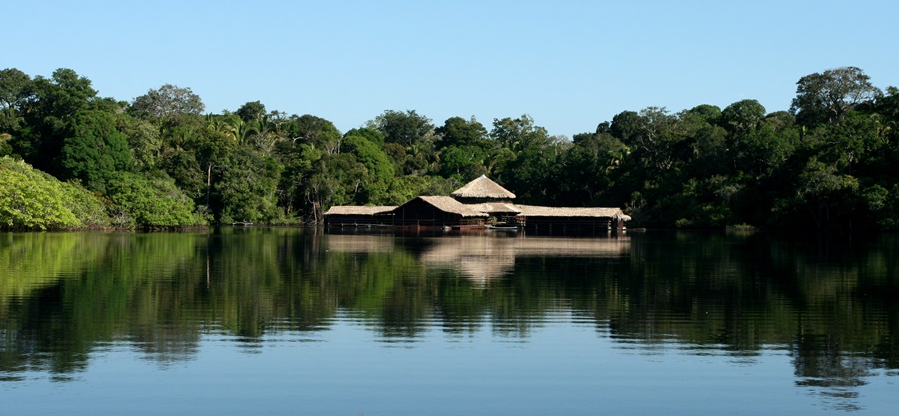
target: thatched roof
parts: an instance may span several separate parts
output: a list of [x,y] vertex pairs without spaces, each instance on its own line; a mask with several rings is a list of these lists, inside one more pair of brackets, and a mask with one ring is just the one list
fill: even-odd
[[420,196],[415,199],[419,199],[445,212],[450,213],[458,214],[464,217],[486,217],[487,214],[476,210],[467,205],[461,203],[451,197],[443,196]]
[[459,198],[481,198],[504,199],[513,199],[517,196],[514,194],[483,175],[472,181],[455,191],[451,193],[451,196]]
[[466,205],[477,211],[487,213],[518,213],[521,211],[514,204],[508,203],[499,203],[496,202],[492,203],[466,204]]
[[396,206],[332,206],[323,215],[327,216],[330,215],[371,215],[384,214],[389,212],[396,208]]
[[516,205],[520,210],[520,216],[547,217],[582,217],[609,218],[620,219],[624,221],[629,221],[631,217],[623,213],[620,208],[600,207],[589,207],[585,208],[571,207],[549,207],[521,205]]

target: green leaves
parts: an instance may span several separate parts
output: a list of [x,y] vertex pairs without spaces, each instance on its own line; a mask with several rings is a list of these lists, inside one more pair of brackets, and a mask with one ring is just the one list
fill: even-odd
[[190,88],[183,88],[169,84],[165,84],[157,89],[151,89],[145,94],[134,99],[129,110],[135,117],[142,118],[174,118],[184,115],[199,115],[204,111],[205,106],[199,96],[192,92]]
[[137,226],[148,227],[168,227],[189,226],[203,224],[204,220],[194,213],[194,205],[192,200],[176,187],[173,180],[164,178],[148,179],[138,175],[126,172],[118,172],[110,176],[107,187],[109,199],[111,203],[110,209],[117,226],[133,227]]
[[69,127],[61,152],[59,163],[66,175],[61,175],[61,179],[80,179],[86,184],[88,188],[102,192],[105,188],[105,179],[114,172],[131,170],[132,160],[126,136],[117,130],[114,115],[102,111],[91,110],[80,112],[76,114]]
[[859,104],[872,101],[882,94],[880,90],[872,85],[869,77],[860,69],[856,67],[842,67],[808,75],[801,78],[797,83],[797,96],[793,99],[790,111],[797,116],[798,121],[804,125],[812,125],[820,123],[828,123],[835,124],[839,123],[843,116]]
[[11,229],[37,229],[44,230],[82,226],[81,222],[66,205],[68,195],[63,189],[65,185],[54,179],[47,178],[23,162],[14,160],[8,157],[2,157],[0,161],[0,228]]

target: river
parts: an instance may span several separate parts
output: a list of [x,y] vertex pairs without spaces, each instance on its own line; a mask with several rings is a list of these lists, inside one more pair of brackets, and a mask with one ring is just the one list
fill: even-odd
[[0,233],[0,396],[5,414],[132,415],[186,414],[349,415],[563,415],[830,414],[838,413],[891,414],[899,404],[899,234],[846,238],[758,233],[649,231],[574,238],[490,232],[445,235],[333,234],[317,229],[235,227],[188,233]]

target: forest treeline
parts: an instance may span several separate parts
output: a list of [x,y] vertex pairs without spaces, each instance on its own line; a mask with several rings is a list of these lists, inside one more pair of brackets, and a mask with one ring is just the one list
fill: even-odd
[[159,228],[242,222],[265,224],[321,223],[323,212],[333,205],[398,205],[418,195],[445,195],[482,173],[516,193],[518,203],[561,206],[620,206],[633,217],[632,227],[720,228],[728,226],[831,229],[899,229],[899,130],[899,88],[878,89],[860,68],[842,67],[801,77],[789,111],[768,112],[757,100],[745,99],[723,108],[705,104],[675,113],[660,107],[624,111],[587,132],[568,137],[552,135],[527,115],[494,119],[490,128],[473,118],[451,117],[439,125],[413,110],[387,110],[355,129],[342,133],[328,120],[312,115],[293,115],[269,110],[258,100],[219,114],[206,113],[202,99],[188,88],[166,84],[128,102],[99,96],[89,80],[70,69],[57,69],[51,77],[31,76],[16,69],[0,70],[0,229],[47,229],[92,227]]

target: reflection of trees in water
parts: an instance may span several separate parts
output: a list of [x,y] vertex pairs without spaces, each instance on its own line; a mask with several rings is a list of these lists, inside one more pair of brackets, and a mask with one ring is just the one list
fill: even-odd
[[154,325],[156,326],[133,330],[130,342],[135,348],[143,353],[147,359],[152,360],[164,366],[179,362],[192,360],[199,350],[200,332],[194,330],[188,331],[178,326]]
[[863,378],[872,376],[871,369],[875,367],[870,358],[861,356],[845,351],[838,338],[830,336],[803,335],[792,346],[791,351],[797,379],[797,386],[808,388],[823,397],[826,404],[840,410],[861,410],[858,387],[868,384]]
[[[899,264],[888,243],[871,250],[841,250],[830,244],[823,256],[819,243],[799,244],[765,236],[734,237],[721,234],[686,233],[586,239],[466,236],[430,238],[359,235],[322,235],[292,230],[265,231],[250,229],[208,235],[176,234],[124,235],[102,238],[91,236],[89,244],[81,244],[73,233],[62,247],[80,261],[60,260],[45,251],[39,256],[49,267],[16,268],[32,286],[16,286],[16,298],[0,292],[0,371],[12,374],[34,368],[64,374],[81,371],[96,345],[125,340],[154,360],[166,363],[192,359],[204,334],[224,335],[255,352],[265,334],[317,332],[344,318],[366,326],[384,341],[410,342],[437,328],[450,337],[462,337],[487,329],[501,337],[524,341],[559,310],[595,321],[599,333],[622,345],[651,347],[664,342],[679,342],[703,355],[711,349],[742,357],[760,353],[768,345],[790,345],[798,382],[848,406],[873,367],[897,368],[899,314],[895,305]],[[0,246],[0,258],[12,258],[8,246]],[[49,242],[36,239],[34,245],[42,247]]]

